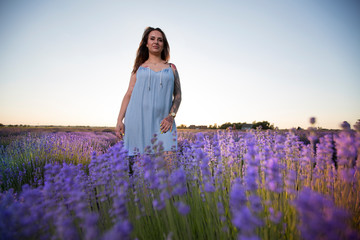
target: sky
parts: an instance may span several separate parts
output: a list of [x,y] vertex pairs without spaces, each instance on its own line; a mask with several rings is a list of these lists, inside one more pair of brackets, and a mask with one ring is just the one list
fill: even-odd
[[318,127],[335,129],[340,127],[341,122],[346,121],[353,125],[360,117],[360,2],[355,0],[289,0],[187,1],[155,1],[35,0],[31,1],[1,0],[0,5],[0,123],[5,124],[84,126],[115,126],[121,103],[128,86],[136,52],[143,32],[147,26],[160,27],[165,33],[170,45],[170,62],[175,64],[179,72],[182,90],[182,102],[176,118],[176,124],[194,125],[220,125],[226,122],[240,122],[267,121],[281,129],[296,127],[308,128],[310,117],[316,117]]

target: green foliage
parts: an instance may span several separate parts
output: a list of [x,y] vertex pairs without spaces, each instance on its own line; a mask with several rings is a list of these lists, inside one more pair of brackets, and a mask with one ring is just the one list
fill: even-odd
[[[219,126],[218,126],[215,124],[214,126],[210,125],[209,128],[212,129],[227,129],[230,127],[235,130],[236,129],[240,130],[243,129],[244,125],[250,125],[245,122],[242,123],[240,122],[233,123],[227,122],[223,124]],[[274,125],[269,123],[268,121],[264,121],[258,122],[255,121],[249,126],[253,129],[258,129],[259,127],[263,130],[274,129]]]
[[[243,129],[244,125],[246,128],[247,129],[258,129],[259,127],[263,130],[266,130],[271,129],[271,130],[275,129],[273,124],[271,124],[267,121],[263,121],[259,122],[254,121],[252,124],[248,124],[245,122],[234,122],[236,123],[227,122],[221,125],[217,125],[216,122],[214,125],[210,125],[206,128],[211,129],[225,129],[232,128],[234,131],[235,129],[239,130]],[[178,129],[184,129],[191,128],[195,129],[196,128],[203,129],[204,127],[205,126],[200,126],[190,125],[190,127],[187,126],[183,124],[179,125],[181,126],[177,126]],[[250,126],[245,126],[245,125],[249,125]]]
[[207,128],[212,129],[218,129],[218,125],[216,123],[213,125],[209,125],[209,127]]
[[226,129],[234,124],[231,124],[233,123],[227,122],[225,123],[221,125],[220,125],[219,129]]
[[219,126],[219,129],[226,129],[230,127],[232,127],[234,129],[240,129],[238,130],[242,129],[243,125],[247,124],[245,122],[243,123],[240,122],[234,123],[227,122]]
[[269,123],[268,121],[263,121],[261,122],[253,122],[253,126],[251,127],[254,129],[258,129],[256,128],[261,127],[262,130],[274,129],[274,125]]

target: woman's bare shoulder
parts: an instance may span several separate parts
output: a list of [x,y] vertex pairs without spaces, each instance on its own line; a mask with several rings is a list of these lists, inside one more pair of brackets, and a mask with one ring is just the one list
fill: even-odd
[[177,71],[177,69],[174,63],[169,63],[170,67],[175,71]]

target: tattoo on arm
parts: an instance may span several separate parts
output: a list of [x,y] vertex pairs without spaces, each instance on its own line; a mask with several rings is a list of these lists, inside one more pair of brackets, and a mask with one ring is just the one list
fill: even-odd
[[165,119],[165,121],[166,121],[171,124],[172,124],[174,120],[173,117],[169,116],[168,115]]
[[178,113],[176,112],[178,111],[181,101],[181,91],[180,80],[178,72],[175,66],[172,63],[172,65],[174,68],[174,89],[173,96],[174,96],[171,109],[170,112]]

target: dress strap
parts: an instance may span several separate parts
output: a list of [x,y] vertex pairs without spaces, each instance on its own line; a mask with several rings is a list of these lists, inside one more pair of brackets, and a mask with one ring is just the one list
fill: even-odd
[[150,92],[150,88],[151,76],[151,71],[149,67],[148,70],[148,89]]
[[160,86],[162,89],[162,72],[164,71],[160,71]]

